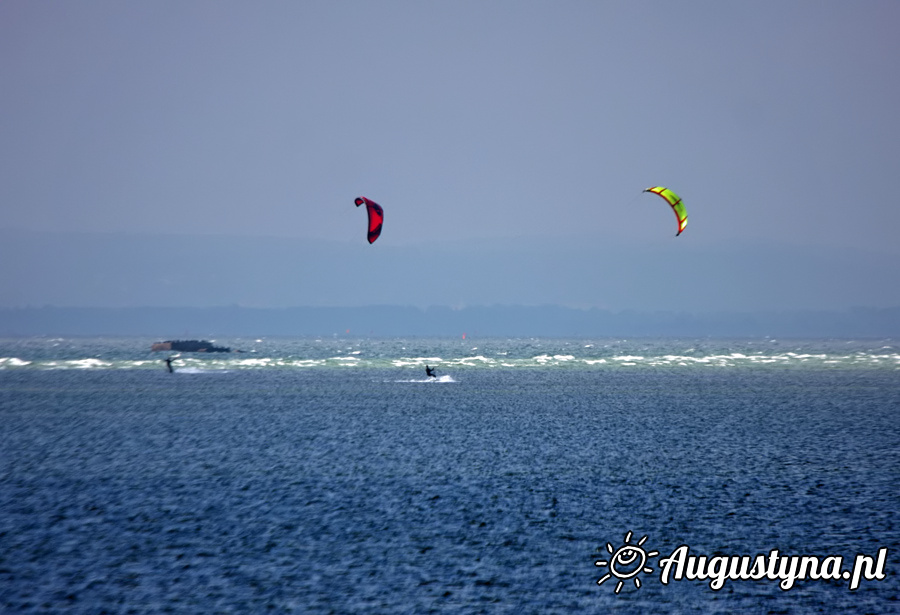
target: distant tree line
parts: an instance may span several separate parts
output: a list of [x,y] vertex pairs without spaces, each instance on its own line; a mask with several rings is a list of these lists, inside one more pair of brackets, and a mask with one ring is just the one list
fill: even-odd
[[365,307],[310,307],[276,308],[220,307],[198,308],[98,308],[46,307],[0,308],[0,336],[157,336],[164,340],[179,337],[246,336],[462,336],[615,337],[619,336],[674,337],[843,337],[847,338],[900,337],[900,308],[860,308],[843,311],[723,312],[709,313],[610,311],[595,308],[581,309],[556,306],[477,306],[454,309],[447,307],[424,308],[380,305]]

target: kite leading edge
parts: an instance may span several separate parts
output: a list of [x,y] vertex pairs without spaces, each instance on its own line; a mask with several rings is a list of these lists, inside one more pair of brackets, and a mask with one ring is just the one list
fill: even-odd
[[678,224],[678,230],[676,237],[683,231],[687,224],[687,216],[686,209],[680,197],[670,189],[659,186],[644,189],[644,192],[652,192],[667,201],[672,208],[676,216]]

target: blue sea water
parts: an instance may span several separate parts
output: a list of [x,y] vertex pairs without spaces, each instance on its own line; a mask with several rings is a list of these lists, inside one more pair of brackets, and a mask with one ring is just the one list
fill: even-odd
[[[178,355],[169,374],[150,340],[144,338],[0,339],[0,612],[37,613],[543,613],[659,612],[714,613],[900,612],[900,342],[889,340],[773,340],[345,339],[218,339],[243,353]],[[786,591],[775,578],[729,580],[716,592],[703,580],[661,580],[661,560],[682,544],[707,557],[767,555],[841,556],[846,570],[859,554],[873,557],[887,548],[883,579],[866,579],[853,591],[845,579],[800,579]],[[649,571],[600,583],[617,549],[641,545]],[[436,366],[439,379],[425,378],[424,364]]]

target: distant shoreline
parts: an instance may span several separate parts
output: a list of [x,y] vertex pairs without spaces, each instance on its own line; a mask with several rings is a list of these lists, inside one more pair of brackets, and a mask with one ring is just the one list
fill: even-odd
[[0,308],[0,336],[15,337],[66,335],[79,336],[101,335],[192,336],[280,336],[347,335],[363,337],[420,336],[606,337],[610,336],[655,337],[724,337],[865,338],[900,337],[900,308],[858,308],[840,311],[788,310],[780,312],[711,312],[707,313],[614,311],[553,306],[475,306],[465,308],[392,306],[379,305],[366,307],[303,307],[281,308],[216,307],[196,308],[138,307],[116,308],[90,307],[50,307]]

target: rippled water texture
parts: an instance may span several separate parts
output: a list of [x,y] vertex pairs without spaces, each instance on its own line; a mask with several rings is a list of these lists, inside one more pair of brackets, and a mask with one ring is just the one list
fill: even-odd
[[[900,542],[900,380],[897,351],[889,341],[867,342],[524,340],[218,340],[248,352],[222,356],[181,355],[171,375],[146,340],[42,340],[0,342],[0,586],[0,611],[9,612],[581,613],[620,612],[898,612]],[[784,554],[852,557],[888,548],[887,578],[850,591],[845,581],[800,581],[787,592],[775,581],[730,581],[717,593],[701,580],[660,584],[658,558],[651,558],[640,588],[596,583],[605,571],[594,562],[610,558],[606,545],[620,546],[628,532],[665,556],[684,543],[700,555],[753,555],[777,549]],[[424,364],[437,366],[439,380],[425,379]]]
[[494,339],[471,340],[429,339],[379,339],[349,340],[336,338],[282,339],[242,339],[226,340],[220,343],[237,351],[229,353],[150,353],[151,339],[131,338],[62,339],[24,338],[0,340],[0,370],[139,369],[159,369],[162,358],[175,357],[174,366],[181,369],[214,370],[329,368],[423,368],[426,363],[448,370],[554,367],[607,370],[634,367],[702,368],[706,367],[900,369],[900,344],[887,340],[854,341],[850,340],[640,340]]

